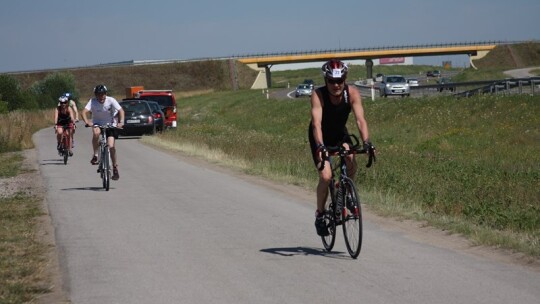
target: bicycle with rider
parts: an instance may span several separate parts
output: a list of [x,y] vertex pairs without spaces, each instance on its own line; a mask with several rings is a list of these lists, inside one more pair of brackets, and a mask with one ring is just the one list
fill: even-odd
[[[308,131],[308,135],[313,161],[318,170],[319,180],[316,190],[317,204],[315,225],[318,235],[324,236],[329,233],[323,219],[329,184],[332,177],[331,165],[322,163],[328,153],[325,146],[336,146],[343,141],[345,146],[352,144],[346,125],[351,111],[354,113],[355,121],[365,149],[375,151],[375,147],[370,143],[368,126],[364,113],[361,96],[357,89],[345,83],[348,72],[348,66],[340,60],[331,59],[322,66],[322,71],[325,82],[324,86],[316,89],[311,97],[311,119]],[[354,178],[357,168],[354,153],[346,157],[348,171],[347,176]]]
[[[59,97],[59,102],[57,108],[55,109],[54,116],[55,127],[57,139],[57,150],[60,150],[61,144],[61,139],[65,127],[69,137],[74,129],[74,119],[75,115],[72,110],[69,106],[68,99],[64,96]],[[71,145],[70,147],[67,147],[69,155],[72,156],[73,154]]]
[[[67,92],[62,95],[67,98],[69,106],[72,110],[75,116],[74,117],[74,122],[77,123],[79,120],[79,113],[77,107],[76,101],[74,99],[73,94]],[[74,135],[76,131],[76,125],[75,123],[72,130],[71,131],[71,140],[72,148],[74,147],[74,143],[75,143],[74,139]]]
[[[108,91],[106,85],[97,85],[94,89],[95,97],[89,100],[82,112],[82,117],[86,126],[93,126],[92,142],[93,150],[93,156],[90,162],[93,166],[98,164],[98,156],[100,128],[94,126],[101,126],[109,124],[114,126],[117,128],[122,128],[125,115],[124,111],[116,99],[110,96],[106,96]],[[106,131],[107,141],[110,149],[110,153],[113,166],[113,173],[112,180],[119,180],[118,162],[117,161],[118,155],[115,143],[115,138],[117,138],[117,129],[107,129]],[[92,122],[88,117],[90,112],[92,115]],[[114,117],[118,113],[118,120],[116,121]]]

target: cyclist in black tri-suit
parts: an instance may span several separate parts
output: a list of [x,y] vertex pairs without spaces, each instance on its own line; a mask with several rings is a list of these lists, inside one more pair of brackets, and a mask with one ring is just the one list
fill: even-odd
[[[365,148],[373,147],[369,139],[368,125],[364,117],[364,111],[360,93],[356,88],[349,86],[345,83],[348,71],[347,65],[339,60],[333,59],[323,64],[322,69],[325,82],[325,86],[316,89],[311,97],[311,114],[312,118],[309,127],[308,134],[313,160],[317,169],[322,166],[323,155],[327,153],[326,146],[336,146],[343,141],[351,143],[346,126],[351,109],[354,114],[357,126]],[[328,194],[328,189],[332,175],[330,163],[326,163],[323,170],[319,171],[319,182],[317,186],[317,205],[315,225],[318,234],[324,236],[329,234],[323,219],[324,207]],[[357,168],[354,153],[346,158],[349,177],[354,177]]]
[[[71,133],[73,129],[74,125],[74,114],[72,110],[69,106],[68,99],[64,96],[60,96],[57,108],[55,109],[54,116],[55,127],[57,138],[57,150],[60,150],[60,145],[61,137],[63,132],[63,128],[66,127],[69,135],[71,138]],[[73,154],[71,144],[68,148],[69,154],[71,157]]]

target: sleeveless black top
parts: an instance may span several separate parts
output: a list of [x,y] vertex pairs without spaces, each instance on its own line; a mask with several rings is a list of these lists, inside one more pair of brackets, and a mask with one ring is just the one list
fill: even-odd
[[[323,140],[326,146],[334,146],[344,139],[344,138],[348,133],[346,125],[351,110],[350,97],[348,85],[345,85],[341,100],[341,101],[338,105],[334,105],[330,100],[330,95],[326,86],[319,88],[323,101],[322,126]],[[311,133],[310,136],[314,136]]]
[[71,123],[72,119],[71,119],[69,110],[66,109],[64,113],[63,112],[61,106],[58,106],[58,119],[57,124],[60,125],[69,125],[67,124]]

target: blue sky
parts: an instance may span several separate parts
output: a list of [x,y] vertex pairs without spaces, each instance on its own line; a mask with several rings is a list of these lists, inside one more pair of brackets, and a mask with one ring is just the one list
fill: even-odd
[[[540,0],[516,0],[512,1],[494,0],[400,0],[371,1],[357,0],[298,1],[284,0],[263,1],[257,0],[194,0],[190,1],[178,0],[95,0],[91,1],[75,0],[3,0],[0,11],[0,72],[84,66],[130,60],[190,59],[208,57],[221,57],[260,53],[320,50],[343,48],[355,48],[499,40],[507,41],[540,40]],[[466,57],[415,58],[414,63],[441,64],[442,60],[452,59],[454,66],[463,65]]]

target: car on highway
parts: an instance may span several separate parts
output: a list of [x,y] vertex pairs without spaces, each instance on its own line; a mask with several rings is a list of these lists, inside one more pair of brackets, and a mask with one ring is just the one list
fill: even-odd
[[314,81],[311,79],[304,79],[303,84],[305,84],[309,85],[311,89],[314,89],[314,85],[315,85]]
[[127,99],[120,102],[121,107],[124,109],[125,115],[123,128],[119,130],[119,135],[124,136],[140,136],[146,134],[156,134],[156,124],[152,109],[148,102],[143,99]]
[[414,78],[410,78],[406,80],[408,81],[406,82],[410,85],[408,86],[419,86],[419,82],[418,79]]
[[385,75],[382,82],[380,84],[379,91],[381,97],[386,97],[390,95],[399,95],[403,97],[406,96],[410,96],[410,87],[406,80],[403,76],[399,75]]
[[452,79],[448,77],[442,77],[436,82],[440,85],[442,85],[438,88],[439,92],[442,92],[444,90],[448,90],[452,92],[455,91],[456,87],[457,86],[453,85]]
[[438,70],[435,70],[431,71],[427,71],[426,74],[427,77],[439,77],[441,76],[441,72]]
[[295,92],[295,97],[297,98],[303,96],[311,96],[312,94],[313,89],[311,85],[307,84],[299,84],[296,89]]

